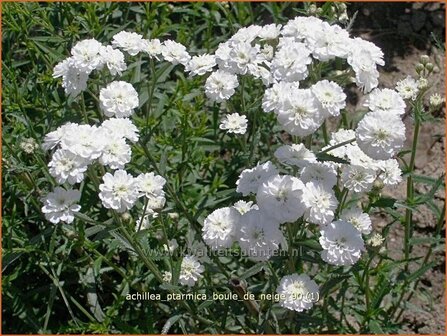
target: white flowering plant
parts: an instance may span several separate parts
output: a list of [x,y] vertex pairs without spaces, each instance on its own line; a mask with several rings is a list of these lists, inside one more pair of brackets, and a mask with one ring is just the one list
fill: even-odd
[[[429,84],[436,71],[430,57],[423,56],[410,75],[384,87],[380,78],[386,57],[380,47],[350,30],[355,23],[344,4],[235,4],[94,3],[83,5],[89,19],[81,31],[74,30],[46,39],[32,38],[31,66],[44,59],[48,68],[38,89],[30,88],[22,99],[12,72],[28,63],[9,65],[17,50],[6,51],[4,75],[6,131],[30,133],[20,144],[4,137],[4,263],[5,289],[9,323],[7,331],[90,333],[399,333],[403,328],[402,314],[425,273],[444,260],[436,253],[443,245],[444,205],[437,195],[444,186],[444,175],[423,176],[416,173],[419,134],[423,125],[437,120],[444,100]],[[7,42],[16,37],[13,16],[36,13],[39,19],[50,13],[39,4],[10,5],[5,13]],[[434,236],[417,238],[415,214],[423,204],[429,206],[436,221]],[[33,107],[23,103],[30,91],[39,97],[40,106]],[[402,246],[393,245],[392,232],[403,230]],[[26,285],[17,281],[16,266],[29,276]],[[24,289],[30,292],[33,304],[45,302],[44,307],[26,305]],[[393,191],[406,183],[406,193],[399,199]],[[414,252],[420,244],[428,244],[422,256]],[[109,26],[91,18],[100,13]],[[429,187],[424,194],[416,186],[417,182]],[[42,118],[29,115],[34,107]],[[349,99],[355,96],[361,103],[354,105]],[[60,4],[67,11],[75,5]],[[52,313],[64,311],[56,320]],[[25,264],[27,256],[36,262]]]

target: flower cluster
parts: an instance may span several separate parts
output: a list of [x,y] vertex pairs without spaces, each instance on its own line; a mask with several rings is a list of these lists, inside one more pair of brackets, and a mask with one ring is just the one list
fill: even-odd
[[[98,163],[115,173],[106,172],[103,177],[103,184],[99,185],[100,192],[99,196],[105,208],[113,209],[119,212],[123,212],[133,207],[138,198],[145,196],[147,204],[147,213],[153,212],[163,206],[165,202],[163,187],[165,183],[165,179],[152,173],[141,174],[135,178],[123,170],[125,165],[131,161],[131,143],[138,141],[138,130],[129,118],[111,118],[106,120],[100,126],[83,125],[68,123],[47,134],[44,139],[43,148],[52,151],[52,158],[48,165],[50,173],[58,184],[66,184],[70,187],[83,181],[90,166]],[[68,222],[72,221],[72,217],[67,221],[65,215],[61,213],[60,220]],[[68,212],[70,210],[71,201],[66,204]]]
[[[315,17],[296,17],[283,25],[271,24],[263,26],[253,25],[239,29],[229,40],[220,44],[214,54],[190,55],[183,45],[171,40],[145,39],[140,34],[123,31],[115,35],[110,45],[105,46],[93,39],[78,42],[71,51],[71,56],[54,67],[54,77],[62,77],[62,84],[67,94],[74,96],[85,90],[90,73],[107,69],[113,77],[119,75],[127,68],[124,52],[133,57],[139,54],[181,66],[191,76],[204,76],[204,94],[213,103],[225,103],[235,94],[243,75],[260,81],[263,92],[261,107],[265,113],[273,113],[280,127],[293,137],[295,143],[280,144],[274,152],[274,159],[243,170],[236,183],[236,191],[251,200],[240,200],[233,205],[215,209],[203,220],[202,239],[213,251],[238,247],[254,262],[268,261],[279,249],[287,247],[285,226],[299,226],[302,231],[310,230],[318,233],[322,260],[336,266],[354,265],[365,251],[364,236],[372,233],[372,221],[359,204],[346,206],[345,198],[372,192],[375,182],[394,186],[402,180],[399,164],[395,158],[405,142],[405,126],[401,119],[406,109],[405,99],[416,99],[420,85],[409,77],[398,83],[396,90],[378,87],[378,66],[384,65],[382,50],[372,43],[359,38],[350,37],[349,32],[337,25],[331,25]],[[138,93],[130,83],[114,80],[99,91],[99,106],[106,120],[99,125],[65,124],[46,136],[43,148],[52,151],[50,173],[58,183],[72,185],[82,182],[91,165],[98,164],[103,168],[103,183],[99,185],[99,197],[104,207],[121,213],[132,209],[140,198],[144,196],[146,212],[140,217],[138,229],[149,227],[149,220],[165,203],[164,178],[153,173],[143,173],[135,177],[124,169],[131,160],[131,145],[138,140],[138,131],[130,119],[140,104]],[[309,142],[306,147],[304,139],[319,130],[329,118],[337,117],[344,112],[347,97],[336,75],[326,80],[320,71],[318,77],[311,74],[337,59],[350,67],[345,72],[366,96],[364,107],[367,111],[354,129],[340,129],[332,134],[323,148],[313,151]],[[282,278],[277,291],[284,296],[280,305],[291,310],[301,311],[312,308],[313,303],[308,294],[318,294],[318,285],[305,274],[291,274]],[[71,222],[80,197],[78,190],[58,188],[45,199],[43,213],[54,223],[61,221]],[[196,255],[187,255],[182,261],[179,281],[181,285],[193,286],[202,276],[204,269]],[[235,134],[245,134],[248,126],[247,116],[231,112],[221,119],[220,129]],[[170,282],[173,274],[165,271],[163,280]],[[332,158],[323,160],[322,153]]]
[[[376,182],[382,185],[395,185],[402,180],[399,164],[394,157],[404,145],[405,127],[401,119],[406,109],[405,99],[412,99],[417,92],[408,79],[397,85],[397,89],[378,88],[379,66],[384,64],[382,51],[375,45],[359,38],[351,38],[347,31],[336,25],[330,25],[315,17],[298,17],[283,25],[251,26],[241,29],[227,41],[220,44],[215,53],[217,69],[206,79],[205,94],[211,101],[219,103],[232,98],[241,76],[251,76],[262,81],[265,88],[261,107],[266,114],[273,112],[281,128],[291,135],[303,139],[319,130],[328,117],[338,117],[346,106],[346,97],[342,85],[333,80],[310,78],[311,68],[336,59],[345,59],[354,75],[354,82],[367,95],[364,106],[368,110],[354,130],[341,129],[333,133],[320,152],[331,156],[336,160],[324,161],[303,142],[279,145],[273,154],[280,167],[271,160],[243,170],[236,183],[236,191],[246,197],[250,197],[250,203],[242,200],[232,206],[215,210],[205,219],[202,230],[204,241],[213,249],[223,249],[238,246],[252,261],[267,261],[280,249],[286,247],[285,224],[300,225],[304,230],[317,228],[322,249],[321,258],[329,264],[338,266],[352,265],[360,259],[365,249],[364,236],[372,233],[372,224],[369,215],[356,205],[346,207],[345,202],[339,195],[360,197],[362,193],[371,193]],[[313,302],[302,297],[307,292],[318,292],[318,285],[306,275],[293,274],[283,278],[277,291],[286,297],[280,302],[283,307],[298,311],[312,308]],[[238,113],[225,116],[221,128],[237,134],[242,122]]]

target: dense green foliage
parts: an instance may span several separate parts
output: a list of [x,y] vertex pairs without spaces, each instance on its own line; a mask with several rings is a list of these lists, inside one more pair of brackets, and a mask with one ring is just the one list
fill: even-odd
[[[139,232],[136,237],[147,260],[142,260],[101,206],[92,183],[84,184],[82,209],[88,209],[90,217],[78,219],[71,225],[52,225],[42,215],[40,198],[53,188],[54,182],[47,170],[48,154],[40,149],[29,155],[19,148],[25,138],[34,138],[40,145],[44,135],[67,121],[95,123],[100,119],[97,98],[98,89],[112,79],[95,74],[89,84],[89,90],[77,98],[67,100],[59,81],[52,78],[53,66],[66,57],[74,42],[89,37],[108,43],[114,34],[124,29],[141,33],[147,38],[173,39],[185,45],[192,54],[211,52],[239,28],[250,24],[283,23],[289,18],[304,12],[307,4],[294,3],[187,3],[183,4],[149,3],[8,3],[2,5],[2,113],[2,234],[3,266],[2,273],[3,333],[150,333],[288,333],[398,333],[400,328],[397,318],[403,296],[427,270],[436,265],[428,261],[433,249],[442,249],[444,210],[431,200],[442,186],[443,177],[413,177],[420,183],[426,183],[431,189],[427,195],[414,195],[410,201],[383,198],[377,193],[370,196],[370,208],[384,208],[391,220],[382,233],[385,237],[392,226],[406,224],[405,211],[427,202],[437,216],[436,235],[422,242],[414,240],[405,247],[408,251],[417,244],[428,243],[430,247],[427,258],[402,257],[397,260],[371,249],[356,266],[348,268],[328,266],[320,260],[316,235],[310,234],[295,241],[302,254],[294,265],[287,256],[274,257],[271,262],[256,264],[243,258],[217,257],[206,272],[200,288],[191,291],[231,293],[228,283],[233,276],[246,281],[252,293],[274,293],[279,277],[287,273],[289,267],[303,270],[303,263],[320,268],[315,278],[321,286],[321,303],[308,312],[295,314],[268,301],[260,302],[260,314],[251,314],[242,301],[128,301],[125,294],[138,292],[165,293],[188,290],[172,285],[161,285],[146,265],[155,263],[161,270],[171,268],[175,277],[181,261],[156,256],[153,252],[162,248],[167,238],[176,238],[183,247],[197,239],[204,217],[215,208],[228,205],[239,199],[235,191],[235,183],[241,170],[269,158],[284,136],[272,115],[259,112],[263,88],[260,82],[245,80],[226,108],[231,112],[241,107],[253,125],[243,137],[232,137],[219,131],[220,110],[218,104],[209,104],[203,92],[203,78],[187,78],[182,71],[170,64],[137,57],[122,78],[132,83],[140,94],[140,107],[133,119],[141,132],[141,142],[134,148],[129,170],[136,174],[145,171],[155,171],[167,178],[167,205],[149,231]],[[318,149],[325,141],[320,131],[312,140]],[[345,115],[344,124],[356,123],[360,115]],[[423,121],[423,104],[416,105],[414,114]],[[121,224],[132,227],[134,220],[120,219]],[[92,180],[99,168],[93,166],[88,175]],[[402,162],[410,161],[403,153]],[[409,269],[410,260],[417,266]]]

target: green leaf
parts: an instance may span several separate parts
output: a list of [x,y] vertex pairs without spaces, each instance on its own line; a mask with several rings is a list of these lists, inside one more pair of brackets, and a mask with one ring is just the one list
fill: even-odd
[[311,239],[309,239],[305,240],[296,242],[297,245],[303,246],[308,248],[312,250],[321,251],[322,249],[321,245],[315,240]]
[[323,162],[328,161],[338,163],[347,164],[351,163],[349,161],[345,160],[329,154],[327,153],[318,153],[317,156],[317,160]]
[[321,297],[325,297],[330,291],[332,289],[343,282],[346,278],[347,279],[351,277],[351,275],[340,275],[342,276],[333,277],[324,283],[320,290],[320,295]]
[[436,264],[435,262],[431,262],[422,266],[416,271],[408,276],[405,280],[405,281],[410,282],[412,282],[416,280],[423,275],[430,269],[434,267]]
[[264,270],[265,264],[263,263],[259,263],[250,268],[240,276],[240,279],[244,280]]
[[393,208],[395,207],[396,199],[389,197],[381,197],[380,199],[376,201],[371,205],[372,207],[381,208]]
[[121,247],[125,248],[124,249],[133,253],[136,253],[134,249],[130,243],[127,239],[117,232],[112,230],[113,231],[109,231],[110,235],[114,237]]
[[162,329],[161,334],[168,334],[169,330],[182,316],[183,315],[174,315],[167,320]]
[[370,320],[369,323],[369,329],[372,333],[379,334],[384,334],[384,333],[379,323],[375,320]]
[[436,244],[440,243],[444,241],[444,239],[440,237],[421,237],[419,238],[412,238],[409,240],[409,244],[411,245],[426,244]]

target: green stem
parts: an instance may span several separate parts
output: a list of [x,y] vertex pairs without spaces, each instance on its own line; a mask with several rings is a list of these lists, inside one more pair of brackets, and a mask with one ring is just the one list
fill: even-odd
[[[412,298],[415,292],[414,290],[406,291],[406,290],[402,290],[401,294],[396,304],[392,308],[389,314],[390,319],[397,311],[400,308],[400,311],[397,316],[395,320],[398,321],[403,313],[405,309],[399,307],[406,293],[410,293],[406,299],[407,302]],[[445,212],[445,204],[444,202],[442,213],[437,223],[435,237],[438,237],[444,224]],[[421,265],[426,265],[433,251],[433,244],[432,244],[426,254]],[[417,288],[417,286],[422,278],[420,278],[414,283],[413,289]],[[404,283],[404,289],[405,289],[406,285]]]
[[155,87],[157,82],[157,79],[155,75],[156,71],[155,70],[155,65],[154,61],[151,57],[150,60],[150,64],[152,79],[151,84],[149,88],[149,97],[148,99],[145,120],[146,127],[149,129],[149,120],[151,112],[153,96],[155,91]]
[[325,120],[322,126],[323,139],[326,146],[329,142],[329,139],[328,134],[326,121]]
[[294,239],[293,231],[291,226],[292,224],[291,223],[287,223],[286,225],[287,233],[289,239],[288,246],[288,258],[289,270],[292,274],[295,270],[295,264],[293,258],[292,252],[293,248],[293,237]]
[[145,202],[142,215],[139,223],[138,224],[138,230],[136,231],[140,231],[141,229],[142,224],[144,220],[144,216],[145,217],[148,205],[148,199],[149,198],[145,197]]
[[307,149],[311,150],[312,142],[312,134],[308,135],[305,139],[305,145],[307,148]]
[[365,267],[362,281],[362,285],[364,289],[365,295],[365,299],[366,313],[364,317],[363,324],[364,326],[369,321],[370,307],[370,297],[371,291],[370,293],[369,278],[369,268],[372,261],[374,257],[374,255],[372,255],[369,259]]
[[[415,112],[415,124],[413,138],[412,147],[412,151],[410,161],[408,168],[407,189],[407,196],[406,201],[408,205],[412,203],[414,199],[414,195],[413,174],[415,163],[417,144],[420,128],[420,119],[416,110]],[[405,259],[408,260],[411,251],[410,238],[412,231],[412,223],[413,225],[412,216],[412,209],[407,206],[405,214],[404,251]],[[405,271],[409,270],[408,269],[408,262],[405,267]]]
[[318,153],[317,152],[317,156],[328,152],[332,150],[349,144],[357,140],[354,137],[353,139],[345,141],[330,147]]

